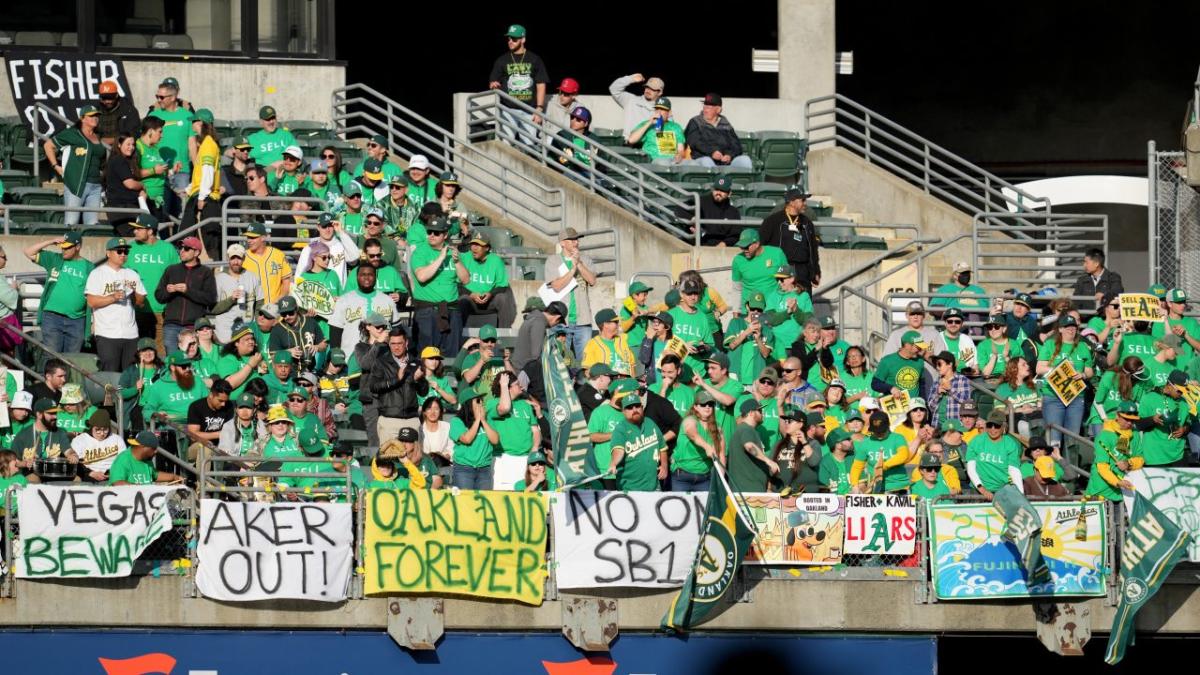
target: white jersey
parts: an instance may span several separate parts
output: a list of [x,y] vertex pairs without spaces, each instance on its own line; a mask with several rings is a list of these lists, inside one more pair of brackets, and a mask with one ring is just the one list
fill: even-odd
[[108,471],[117,456],[127,448],[124,441],[118,434],[112,433],[102,441],[96,439],[88,433],[81,433],[72,440],[71,447],[90,471]]
[[136,339],[138,335],[134,311],[134,294],[146,295],[147,291],[138,272],[128,268],[114,269],[111,265],[104,263],[94,268],[88,277],[85,288],[85,294],[99,296],[111,295],[116,292],[122,292],[124,296],[121,301],[93,310],[93,328],[96,336],[112,339]]
[[359,341],[360,324],[368,312],[378,313],[392,322],[398,310],[393,300],[387,295],[377,290],[369,297],[357,289],[348,291],[339,298],[334,307],[333,313],[329,319],[329,325],[343,329],[340,346],[346,354],[351,354]]

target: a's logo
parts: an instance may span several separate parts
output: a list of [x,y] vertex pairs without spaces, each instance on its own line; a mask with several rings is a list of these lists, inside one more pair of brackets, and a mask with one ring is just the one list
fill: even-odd
[[554,399],[551,403],[551,412],[552,418],[556,424],[562,424],[566,422],[570,414],[568,407],[563,399]]
[[709,525],[702,541],[695,568],[696,587],[694,593],[695,599],[700,602],[714,602],[722,597],[732,581],[735,563],[736,549],[733,535],[722,521],[714,517],[709,517]]
[[1148,589],[1144,581],[1136,577],[1131,577],[1126,581],[1123,592],[1126,601],[1131,604],[1138,603],[1144,600],[1148,593]]

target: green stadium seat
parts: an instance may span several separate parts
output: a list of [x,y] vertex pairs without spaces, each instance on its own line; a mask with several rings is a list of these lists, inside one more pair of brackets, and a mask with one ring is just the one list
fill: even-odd
[[758,198],[741,198],[733,200],[733,204],[738,208],[743,218],[761,218],[767,216],[779,206],[775,200]]
[[[837,249],[846,249],[851,248],[851,244],[854,240],[856,236],[852,225],[844,224],[840,224],[819,227],[817,233],[821,240],[821,245],[826,248]],[[827,223],[820,223],[824,225]]]
[[30,173],[20,170],[5,169],[0,171],[0,180],[8,191],[20,187],[34,187],[36,178]]
[[[61,206],[63,202],[63,197],[53,189],[37,187],[18,187],[9,191],[12,197],[13,203],[31,206]],[[49,223],[58,222],[63,222],[63,213],[48,211],[42,212],[24,211],[26,212],[18,212],[18,217],[22,217],[26,220]]]
[[821,219],[828,219],[832,217],[833,211],[833,206],[824,206],[819,203],[814,203],[810,202],[806,204],[806,215],[815,222]]
[[757,134],[759,141],[758,159],[763,162],[763,173],[769,177],[796,179],[802,167],[802,152],[806,146],[805,142],[798,133],[787,131],[762,131]]
[[618,145],[614,146],[607,146],[609,151],[624,158],[629,161],[636,164],[648,164],[650,160],[649,156],[640,149],[627,147],[625,146]]
[[759,140],[758,135],[754,132],[739,132],[737,136],[742,145],[744,154],[749,155],[752,159],[758,157]]
[[308,120],[291,120],[284,124],[285,128],[289,129],[298,140],[310,139],[337,140],[336,132],[326,124],[318,121]]
[[621,130],[596,127],[591,129],[592,134],[596,137],[595,140],[604,146],[613,147],[624,147],[624,138]]
[[708,189],[716,178],[715,170],[711,168],[698,166],[680,166],[674,171],[673,181]]
[[760,181],[753,181],[737,187],[737,193],[746,197],[774,199],[778,202],[782,201],[786,186],[779,183]]

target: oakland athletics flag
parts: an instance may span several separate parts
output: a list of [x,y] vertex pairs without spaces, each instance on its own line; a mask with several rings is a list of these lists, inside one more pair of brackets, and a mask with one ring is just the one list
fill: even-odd
[[1133,640],[1135,614],[1154,595],[1187,548],[1190,536],[1169,519],[1141,494],[1135,496],[1132,512],[1121,549],[1121,576],[1122,582],[1118,607],[1113,620],[1105,659],[1108,664],[1117,664],[1123,657],[1125,649]]
[[572,379],[568,371],[559,341],[552,335],[547,335],[541,356],[541,364],[546,398],[549,413],[548,418],[556,468],[563,486],[571,486],[585,481],[585,463],[592,447],[585,417],[581,406],[572,386]]
[[700,624],[708,619],[732,586],[738,569],[746,555],[756,535],[754,525],[743,513],[719,466],[713,466],[704,533],[700,541],[691,573],[683,586],[673,600],[662,622],[662,627],[682,631]]

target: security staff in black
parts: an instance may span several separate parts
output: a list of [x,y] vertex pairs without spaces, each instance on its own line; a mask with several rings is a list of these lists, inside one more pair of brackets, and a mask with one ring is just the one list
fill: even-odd
[[793,267],[797,286],[809,291],[820,283],[819,240],[813,222],[805,213],[805,203],[810,194],[804,192],[797,186],[791,186],[786,190],[784,208],[765,217],[759,228],[760,241],[763,246],[772,245],[782,249],[788,261]]

